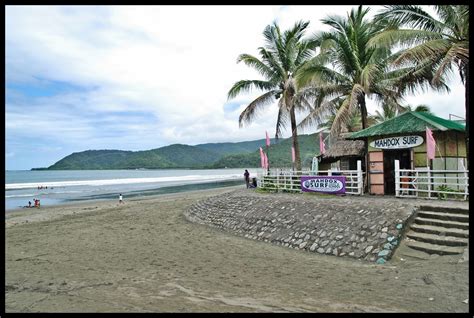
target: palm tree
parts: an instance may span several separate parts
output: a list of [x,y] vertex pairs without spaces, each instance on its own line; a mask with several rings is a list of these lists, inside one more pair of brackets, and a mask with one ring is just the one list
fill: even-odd
[[[358,131],[362,129],[362,122],[360,113],[354,108],[349,116],[349,120],[346,122],[344,122],[342,127],[340,127],[340,133],[354,132]],[[326,117],[326,121],[321,123],[318,127],[330,129],[332,128],[336,115],[335,113]],[[376,123],[375,119],[368,115],[367,121],[368,127]]]
[[382,106],[382,111],[376,110],[374,116],[372,116],[373,120],[377,123],[380,123],[395,117],[399,114],[398,113],[397,109],[390,104],[388,103],[383,103]]
[[228,92],[228,100],[253,88],[266,92],[250,103],[239,116],[239,126],[242,127],[244,123],[248,123],[255,119],[257,110],[262,108],[277,100],[278,112],[275,137],[279,138],[282,134],[282,130],[287,123],[289,117],[291,125],[293,146],[295,150],[295,160],[296,170],[301,170],[301,162],[298,141],[295,111],[299,109],[305,109],[304,105],[295,102],[295,96],[298,90],[294,77],[304,63],[311,55],[315,47],[314,42],[302,39],[309,22],[296,22],[291,29],[281,32],[279,26],[275,23],[266,27],[263,33],[265,40],[265,46],[259,48],[260,59],[248,54],[242,54],[237,58],[237,63],[242,62],[258,71],[266,79],[262,80],[243,80],[236,82]]
[[[434,9],[437,16],[433,16],[417,5],[389,5],[376,16],[376,20],[392,20],[392,25],[374,39],[374,43],[386,45],[394,45],[409,46],[402,50],[394,63],[400,65],[412,63],[417,67],[428,64],[435,72],[431,83],[438,84],[451,72],[453,67],[457,68],[465,88],[466,143],[466,150],[468,155],[469,143],[469,128],[468,124],[469,112],[469,5],[435,5]],[[404,26],[410,29],[399,29]]]
[[329,16],[321,21],[325,24],[332,26],[332,30],[328,32],[321,32],[315,35],[314,40],[320,48],[320,53],[314,58],[308,61],[298,74],[298,85],[313,87],[320,95],[324,95],[325,99],[320,99],[318,105],[314,105],[314,110],[299,124],[303,127],[316,123],[320,124],[326,112],[335,112],[335,116],[331,131],[333,135],[339,133],[348,121],[349,123],[354,107],[360,113],[362,129],[368,128],[368,117],[366,105],[366,96],[374,95],[381,100],[394,97],[398,94],[395,90],[391,90],[384,78],[387,67],[387,62],[390,57],[390,50],[382,47],[369,48],[368,41],[383,29],[383,25],[371,23],[365,19],[370,8],[364,9],[360,5],[357,9],[353,9],[347,17],[335,16]]
[[420,104],[415,107],[414,107],[410,105],[403,106],[404,108],[403,112],[408,111],[423,112],[427,113],[432,114],[431,109],[428,105],[422,104]]
[[308,91],[306,98],[313,97],[314,103],[311,113],[300,123],[301,128],[315,124],[321,124],[328,112],[336,114],[331,130],[332,135],[339,133],[346,123],[350,120],[353,107],[360,112],[363,130],[368,127],[368,117],[366,105],[366,97],[372,96],[379,102],[392,105],[397,109],[401,109],[399,101],[403,96],[419,87],[430,86],[437,89],[447,89],[443,80],[435,84],[429,81],[434,77],[428,64],[415,70],[411,67],[394,68],[391,63],[398,58],[398,54],[392,54],[390,45],[372,45],[373,40],[392,23],[387,19],[380,19],[375,22],[365,19],[370,8],[364,9],[360,6],[350,11],[347,17],[331,16],[321,20],[332,28],[329,32],[321,32],[315,35],[314,40],[320,48],[320,53],[308,61],[298,74],[298,84],[301,88],[300,95]]

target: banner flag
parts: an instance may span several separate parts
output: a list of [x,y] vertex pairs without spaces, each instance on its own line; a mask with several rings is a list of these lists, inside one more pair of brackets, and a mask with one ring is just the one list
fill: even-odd
[[434,139],[432,131],[427,127],[426,128],[426,144],[427,158],[430,159],[434,159],[435,157],[435,151],[436,143]]
[[325,153],[326,149],[325,151],[325,144],[322,137],[322,133],[320,133],[320,153],[321,155]]

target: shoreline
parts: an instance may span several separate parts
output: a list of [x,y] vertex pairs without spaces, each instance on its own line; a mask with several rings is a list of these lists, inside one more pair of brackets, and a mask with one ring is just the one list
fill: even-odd
[[47,221],[68,215],[79,213],[87,212],[92,210],[125,206],[128,204],[139,204],[162,199],[163,200],[182,197],[188,195],[193,197],[201,195],[211,194],[213,195],[228,191],[245,188],[245,185],[234,186],[195,190],[190,191],[169,193],[133,197],[128,199],[124,198],[124,204],[119,206],[118,199],[83,200],[73,201],[67,201],[63,203],[47,206],[43,206],[40,208],[18,208],[6,211],[5,216],[5,227],[32,222]]

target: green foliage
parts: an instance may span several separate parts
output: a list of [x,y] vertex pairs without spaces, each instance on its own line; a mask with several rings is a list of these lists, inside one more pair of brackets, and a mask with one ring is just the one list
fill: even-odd
[[[258,140],[232,143],[228,142],[222,143],[212,143],[202,144],[196,145],[196,147],[207,150],[212,151],[222,156],[229,155],[247,153],[251,153],[260,147],[265,144],[265,139],[260,139]],[[271,138],[271,143],[275,143],[277,141],[273,138]]]
[[[280,141],[278,144],[272,144],[267,151],[262,145],[262,147],[268,156],[270,167],[292,167],[291,156],[291,150],[292,142],[291,137]],[[260,167],[261,165],[259,149],[252,153],[246,154],[241,154],[225,156],[212,165],[213,168],[225,168]],[[319,153],[319,134],[311,134],[309,135],[298,135],[302,163],[302,167],[311,167],[312,158]]]
[[457,198],[455,199],[462,198],[463,196],[464,191],[459,191],[451,188],[446,185],[442,185],[438,187],[437,186],[437,191],[449,192],[451,193],[438,193],[438,199],[443,200],[445,200],[449,198]]
[[[47,170],[91,170],[114,169],[158,169],[189,168],[193,169],[204,168],[229,168],[256,167],[260,166],[260,160],[259,147],[265,148],[265,139],[233,143],[212,143],[193,146],[178,144],[171,145],[155,149],[143,151],[101,150],[89,150],[71,154],[60,160],[50,167],[40,169]],[[272,144],[268,153],[271,163],[280,166],[291,166],[291,139],[280,139],[278,143],[272,138]],[[305,156],[305,161],[311,162],[312,157],[319,144],[311,144],[308,136],[302,135],[301,149]],[[313,136],[313,141],[318,142],[317,137]]]

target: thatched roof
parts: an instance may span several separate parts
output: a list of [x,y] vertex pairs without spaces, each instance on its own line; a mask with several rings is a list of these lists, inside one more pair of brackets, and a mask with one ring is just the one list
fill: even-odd
[[365,152],[365,142],[361,140],[348,140],[340,138],[335,141],[324,154],[321,158],[334,158],[354,156],[364,156]]

